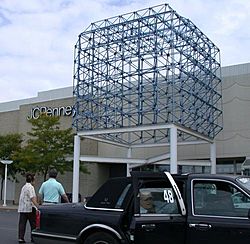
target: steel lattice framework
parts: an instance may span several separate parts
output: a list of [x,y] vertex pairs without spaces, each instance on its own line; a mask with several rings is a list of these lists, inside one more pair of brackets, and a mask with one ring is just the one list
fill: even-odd
[[[76,115],[73,121],[73,126],[79,131],[138,127],[148,125],[159,125],[172,123],[192,130],[212,139],[222,130],[221,86],[220,69],[220,56],[219,49],[189,20],[176,13],[168,4],[164,4],[92,23],[79,37],[75,47],[74,90]],[[125,144],[156,143],[169,142],[169,132],[165,129],[153,129],[145,131],[134,131],[127,133],[115,132],[98,135],[98,137]],[[190,136],[184,133],[178,133],[178,141],[189,140]]]

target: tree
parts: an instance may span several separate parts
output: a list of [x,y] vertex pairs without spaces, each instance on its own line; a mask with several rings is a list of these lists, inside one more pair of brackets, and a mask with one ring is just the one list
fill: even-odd
[[[0,159],[5,160],[13,160],[13,162],[8,168],[8,175],[10,175],[14,180],[16,173],[21,170],[20,169],[17,163],[14,159],[14,155],[20,151],[21,150],[22,136],[21,134],[15,133],[13,134],[0,135]],[[4,164],[0,163],[1,186],[1,201],[2,199],[3,183],[5,175],[5,168]]]
[[[67,159],[69,155],[72,156],[73,152],[73,142],[74,136],[71,128],[67,129],[60,129],[60,123],[59,121],[60,117],[56,116],[49,116],[45,114],[41,114],[38,119],[32,119],[28,121],[32,124],[32,130],[26,134],[30,137],[29,138],[26,145],[17,155],[20,167],[25,171],[42,174],[45,181],[47,173],[50,168],[54,167],[62,174],[66,171],[71,171],[73,167],[72,166],[72,160],[70,161]],[[80,170],[87,173],[86,168],[82,166]]]

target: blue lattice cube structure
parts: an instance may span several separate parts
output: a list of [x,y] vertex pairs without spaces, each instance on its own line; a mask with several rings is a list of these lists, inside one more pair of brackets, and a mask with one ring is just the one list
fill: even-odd
[[[118,131],[122,128],[139,128],[150,125],[174,124],[198,133],[212,139],[222,130],[222,121],[220,63],[220,51],[211,40],[188,19],[179,15],[168,4],[164,4],[92,23],[85,31],[81,33],[75,46],[74,73],[74,90],[76,115],[73,121],[73,125],[78,132],[84,131],[110,129],[111,133],[101,135],[97,137],[126,144],[169,142],[169,130],[161,129],[143,130],[126,133]],[[178,133],[178,141],[187,141],[191,137],[183,133]]]

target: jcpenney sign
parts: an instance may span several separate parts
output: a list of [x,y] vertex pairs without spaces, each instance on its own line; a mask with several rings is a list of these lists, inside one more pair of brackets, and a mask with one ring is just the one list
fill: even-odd
[[38,106],[33,108],[30,111],[30,113],[27,117],[28,120],[33,119],[38,119],[40,115],[40,114],[45,113],[50,116],[70,116],[74,117],[75,115],[75,111],[73,107],[74,106],[65,106],[57,107],[51,108],[53,107],[47,107],[43,106],[39,107]]

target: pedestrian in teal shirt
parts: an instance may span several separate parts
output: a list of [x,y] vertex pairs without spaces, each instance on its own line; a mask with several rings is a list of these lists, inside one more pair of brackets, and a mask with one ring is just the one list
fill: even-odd
[[56,180],[57,174],[57,170],[53,168],[49,172],[49,179],[42,184],[39,190],[39,194],[41,199],[43,200],[43,204],[54,204],[62,202],[60,201],[61,197],[63,198],[65,202],[69,202],[68,198],[63,187],[61,183]]

